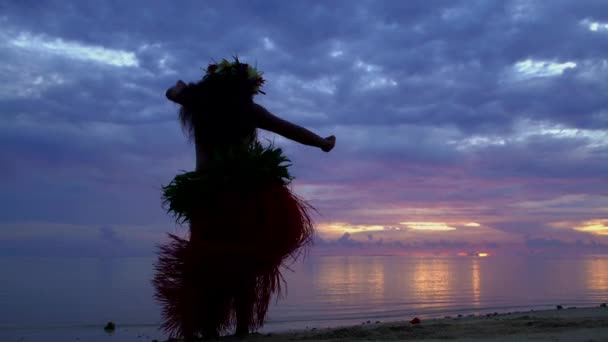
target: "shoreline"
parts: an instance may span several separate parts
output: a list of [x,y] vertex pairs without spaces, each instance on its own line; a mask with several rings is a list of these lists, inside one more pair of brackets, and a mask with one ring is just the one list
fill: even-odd
[[[452,315],[441,318],[426,318],[419,316],[422,322],[413,325],[410,320],[414,318],[379,321],[371,319],[359,324],[347,324],[324,328],[295,328],[273,332],[259,333],[242,338],[231,336],[221,337],[218,341],[241,341],[264,342],[293,341],[323,342],[336,341],[442,341],[446,340],[469,341],[520,341],[524,340],[547,341],[608,341],[608,308],[599,305],[592,307],[572,307],[559,310],[555,308],[546,310],[523,310],[515,312]],[[47,329],[43,328],[33,329],[0,330],[0,340],[10,342],[49,341],[74,341],[107,342],[109,338],[114,342],[138,341],[143,342],[177,342],[181,340],[168,339],[154,326],[125,325],[117,324],[116,331],[110,334],[104,332],[101,326]]]
[[589,307],[523,311],[507,313],[497,313],[477,315],[464,315],[440,318],[422,319],[419,324],[413,324],[409,321],[373,322],[368,320],[364,324],[338,327],[290,331],[275,333],[259,334],[241,339],[233,337],[223,337],[223,341],[263,341],[267,342],[282,341],[307,341],[311,342],[340,341],[385,341],[408,340],[424,340],[429,341],[450,339],[459,340],[507,341],[532,339],[542,341],[608,341],[608,307]]

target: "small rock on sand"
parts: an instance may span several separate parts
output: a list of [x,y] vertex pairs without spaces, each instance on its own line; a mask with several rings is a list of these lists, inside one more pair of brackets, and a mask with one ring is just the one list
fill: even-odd
[[115,331],[116,327],[115,323],[110,321],[105,325],[104,330],[105,331],[109,333],[111,333]]

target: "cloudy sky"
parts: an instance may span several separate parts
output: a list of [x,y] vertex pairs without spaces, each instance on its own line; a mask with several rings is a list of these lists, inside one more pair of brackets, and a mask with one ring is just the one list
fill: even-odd
[[137,255],[150,253],[154,244],[165,240],[164,232],[184,233],[160,207],[160,187],[181,170],[193,169],[193,149],[183,135],[176,120],[177,107],[164,98],[165,89],[177,80],[196,81],[209,62],[236,54],[264,71],[266,94],[255,99],[278,115],[325,136],[335,134],[339,143],[330,154],[267,134],[261,135],[283,146],[294,162],[295,188],[321,212],[315,218],[319,234],[316,250],[346,253],[474,253],[485,249],[495,253],[608,253],[608,4],[604,0],[324,1],[2,1],[0,11],[0,255]]

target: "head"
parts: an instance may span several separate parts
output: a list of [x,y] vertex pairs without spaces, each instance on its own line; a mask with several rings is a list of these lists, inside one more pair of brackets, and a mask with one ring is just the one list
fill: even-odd
[[235,58],[235,61],[231,63],[225,60],[218,64],[210,64],[205,75],[199,82],[186,84],[181,80],[167,90],[166,95],[168,99],[181,105],[179,118],[183,127],[190,137],[202,142],[208,139],[217,142],[235,140],[255,132],[251,115],[253,96],[258,93],[263,93],[259,88],[264,81],[255,69]]

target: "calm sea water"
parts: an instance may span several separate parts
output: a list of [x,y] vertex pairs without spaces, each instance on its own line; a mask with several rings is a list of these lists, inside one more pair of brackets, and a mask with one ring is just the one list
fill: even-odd
[[[338,326],[378,320],[394,320],[414,317],[436,317],[448,315],[551,308],[558,304],[569,306],[597,305],[608,300],[608,256],[555,258],[541,257],[463,257],[453,258],[367,257],[308,257],[305,262],[294,265],[294,272],[286,272],[288,291],[285,297],[271,308],[269,321],[263,331],[278,331],[296,328]],[[0,282],[0,341],[64,341],[68,340],[111,341],[131,340],[137,336],[144,341],[164,337],[157,329],[160,319],[160,307],[153,301],[153,290],[150,283],[154,258],[96,259],[28,259],[7,258],[0,261],[3,276]],[[119,328],[112,337],[104,333],[102,328],[106,321],[115,321]]]

